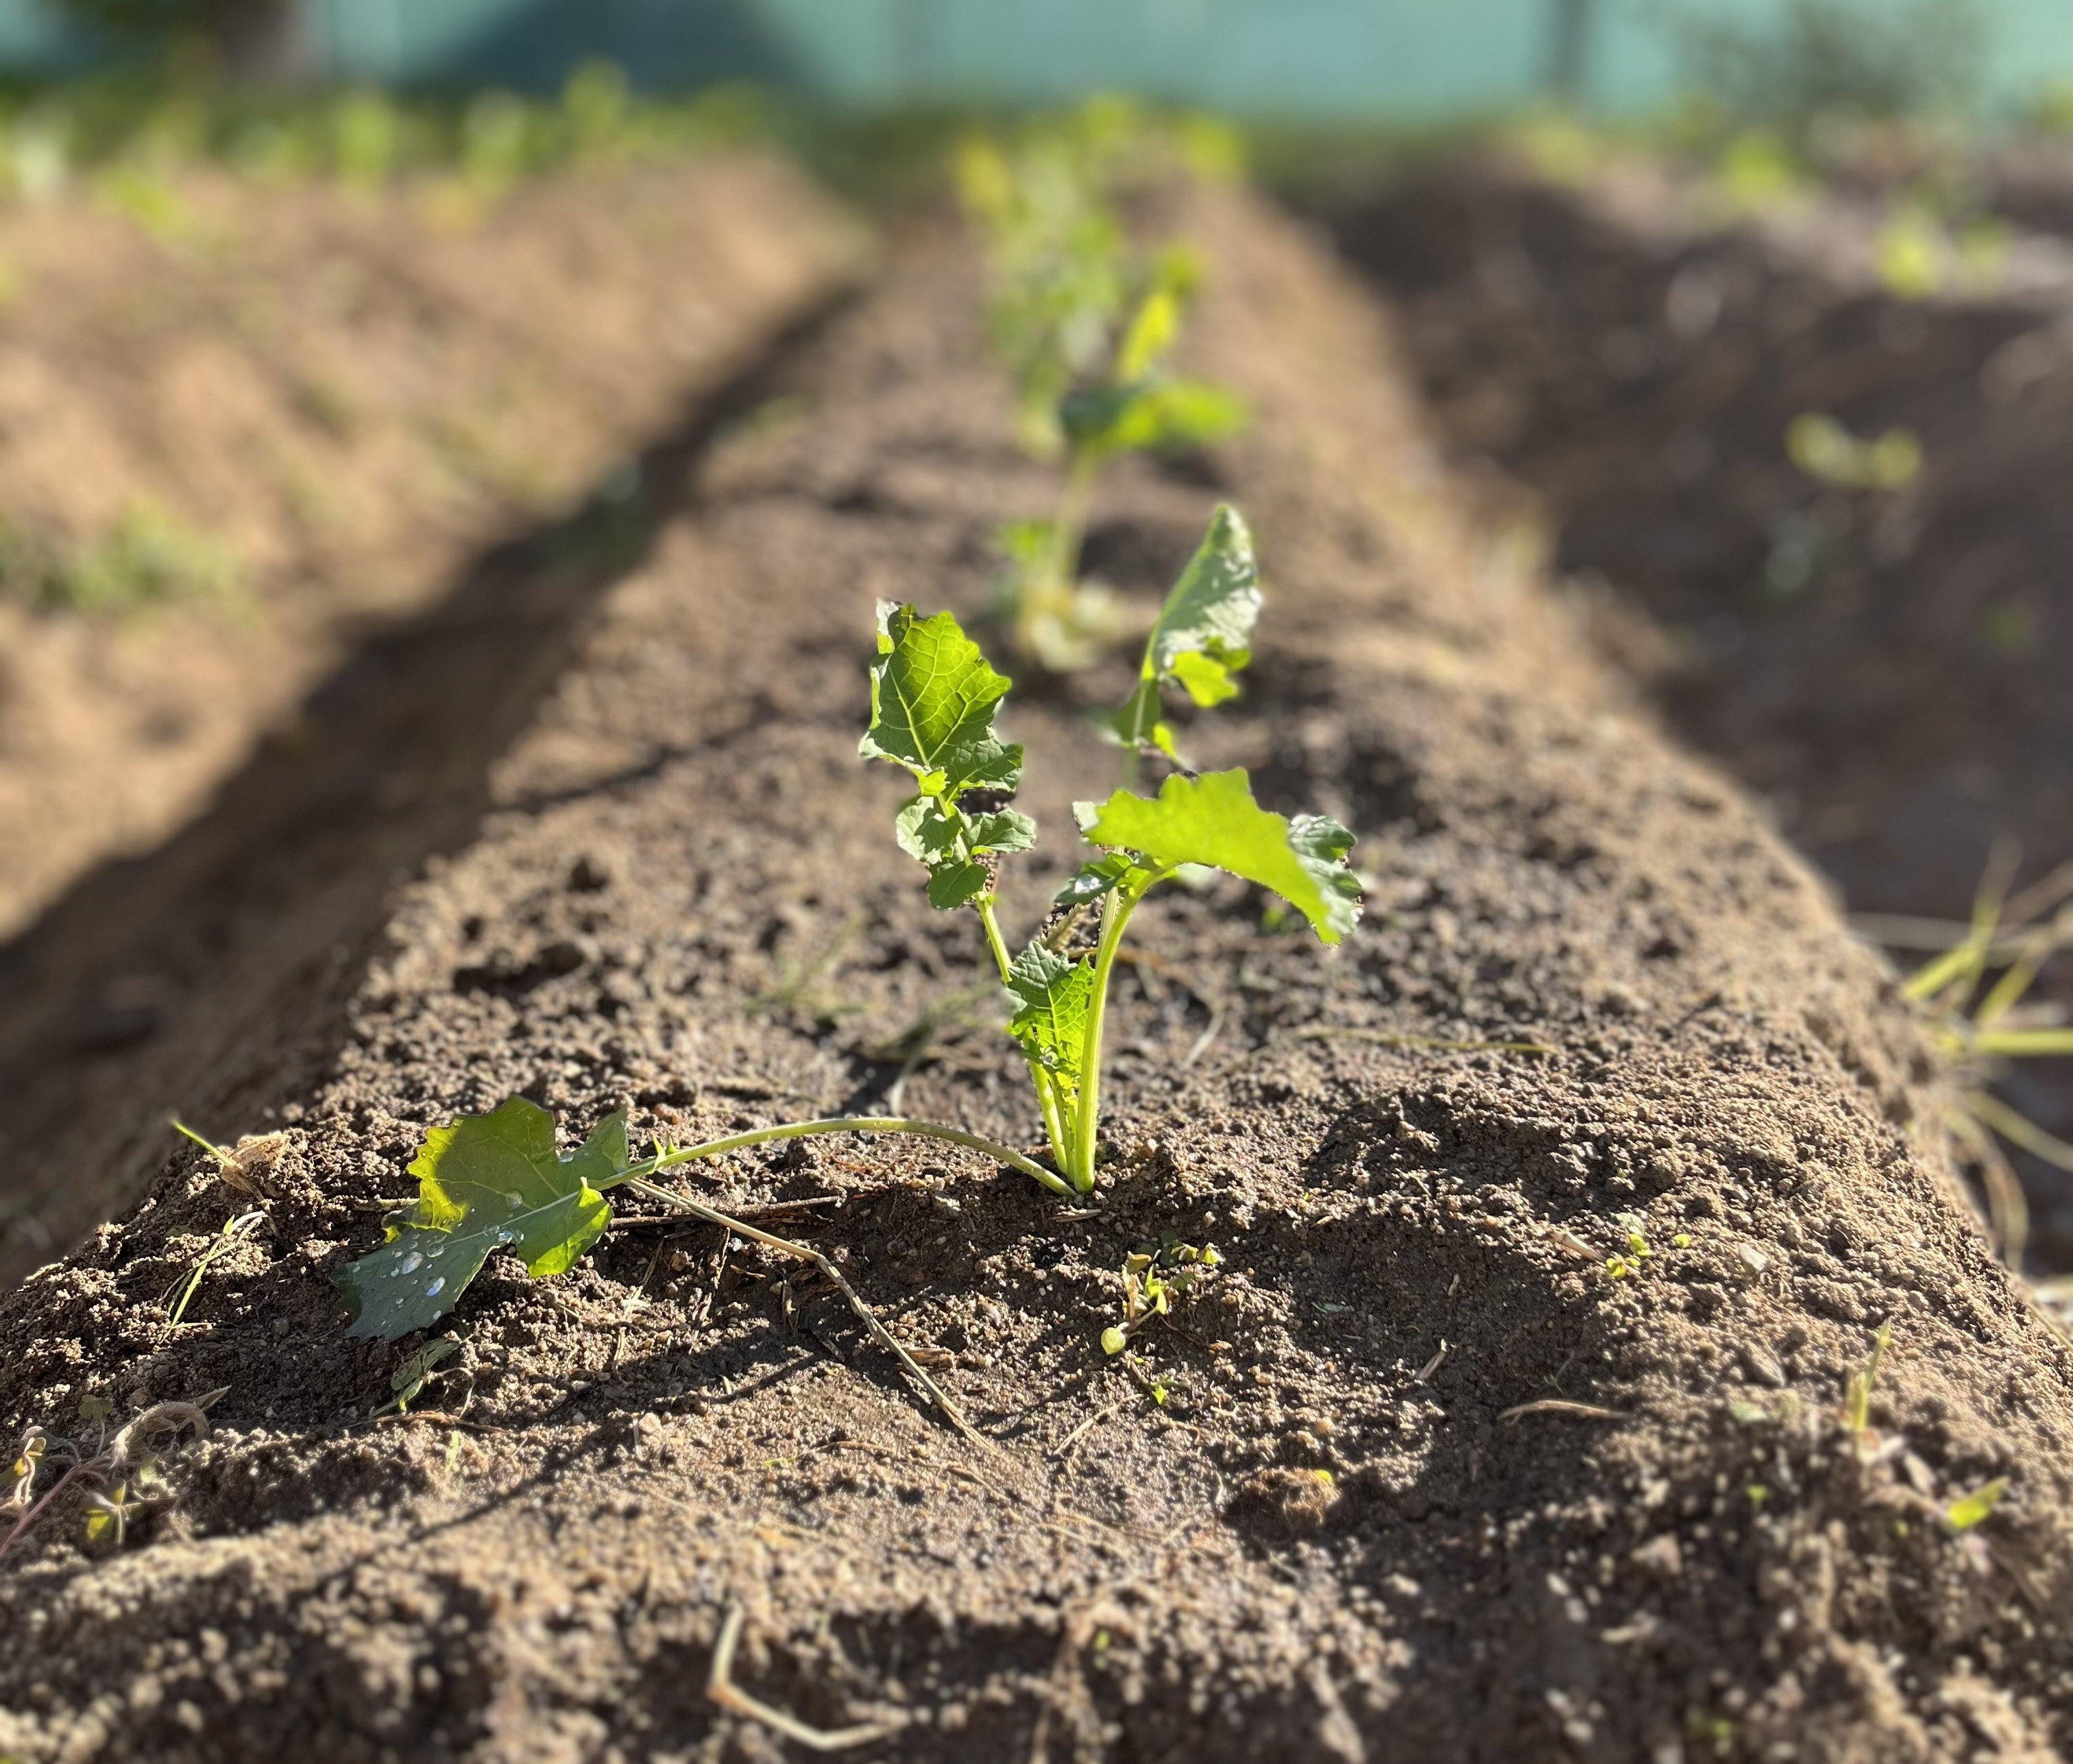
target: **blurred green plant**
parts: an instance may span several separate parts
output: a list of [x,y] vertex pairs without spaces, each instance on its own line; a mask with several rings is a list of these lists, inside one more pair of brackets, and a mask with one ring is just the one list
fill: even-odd
[[1839,488],[1898,492],[1913,485],[1923,469],[1923,453],[1918,437],[1906,427],[1890,427],[1869,440],[1854,436],[1831,415],[1809,411],[1794,419],[1785,438],[1788,456],[1800,470],[1824,484]]
[[153,503],[140,501],[127,509],[106,532],[86,541],[69,540],[0,520],[0,594],[46,610],[117,616],[174,601],[228,598],[241,587],[241,571],[234,554],[215,536]]
[[576,69],[558,97],[539,100],[496,89],[464,98],[394,95],[368,87],[301,93],[225,82],[204,72],[146,73],[128,68],[27,92],[0,93],[0,189],[29,200],[49,200],[81,178],[93,177],[105,201],[155,226],[175,179],[193,167],[212,164],[257,179],[319,179],[369,193],[409,180],[459,178],[469,189],[494,196],[521,181],[575,164],[665,159],[776,136],[788,123],[760,95],[719,88],[680,100],[637,96],[616,64],[595,60]]
[[1172,245],[1149,252],[1135,249],[1119,203],[1177,171],[1228,175],[1240,157],[1229,134],[1201,120],[1167,118],[1120,100],[1102,97],[1062,115],[1032,119],[1011,138],[975,135],[961,143],[955,167],[962,205],[987,241],[992,288],[987,313],[990,340],[1014,381],[1017,439],[1038,458],[1064,457],[1065,472],[1057,504],[1049,517],[1010,524],[999,535],[1005,563],[992,611],[1020,653],[1053,673],[1088,666],[1123,628],[1120,608],[1105,587],[1081,579],[1080,563],[1089,505],[1101,469],[1121,453],[1176,451],[1228,438],[1248,420],[1243,402],[1221,386],[1173,374],[1166,367],[1202,271],[1193,253]]

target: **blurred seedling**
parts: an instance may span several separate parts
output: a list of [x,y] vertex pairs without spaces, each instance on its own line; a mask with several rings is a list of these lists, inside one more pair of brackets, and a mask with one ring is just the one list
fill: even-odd
[[792,1014],[826,1024],[861,1008],[828,992],[823,984],[851,952],[868,922],[868,914],[856,911],[816,938],[803,938],[788,954],[777,961],[772,985],[748,1001],[751,1012]]
[[1221,1266],[1222,1259],[1213,1246],[1197,1247],[1169,1239],[1156,1249],[1135,1252],[1127,1257],[1123,1267],[1123,1313],[1122,1323],[1105,1328],[1100,1341],[1104,1354],[1111,1356],[1121,1354],[1137,1333],[1155,1319],[1168,1316],[1174,1300],[1187,1296]]
[[1944,1511],[1944,1523],[1953,1533],[1962,1534],[1975,1528],[1989,1517],[2008,1489],[2009,1478],[1998,1476],[1972,1493],[1949,1504]]
[[1795,464],[1807,475],[1832,488],[1895,493],[1908,488],[1920,476],[1924,462],[1921,443],[1910,429],[1890,427],[1870,439],[1855,437],[1835,418],[1824,413],[1807,412],[1796,418],[1787,431],[1787,452]]
[[109,529],[91,540],[77,541],[0,522],[0,591],[47,610],[117,616],[175,601],[225,599],[235,594],[243,579],[237,558],[213,536],[152,503],[140,501],[126,509]]
[[[167,1491],[160,1460],[150,1442],[191,1428],[196,1440],[208,1436],[208,1410],[228,1391],[225,1386],[192,1401],[151,1403],[122,1427],[109,1431],[113,1406],[104,1399],[88,1398],[80,1403],[80,1423],[95,1430],[92,1442],[52,1436],[37,1425],[24,1431],[11,1469],[13,1489],[0,1512],[14,1515],[11,1527],[0,1543],[1,1560],[46,1515],[61,1494],[77,1483],[85,1496],[84,1531],[88,1542],[120,1547],[135,1519],[163,1502]],[[58,1473],[39,1496],[36,1489],[53,1469]]]
[[1851,1374],[1846,1383],[1843,1410],[1844,1423],[1861,1439],[1875,1439],[1870,1420],[1870,1404],[1877,1375],[1891,1339],[1890,1321],[1882,1324],[1874,1333],[1873,1348],[1864,1366]]
[[1089,666],[1122,629],[1122,610],[1107,587],[1081,579],[1080,561],[1092,493],[1103,466],[1123,453],[1173,451],[1207,445],[1238,432],[1248,418],[1243,402],[1220,386],[1171,374],[1165,367],[1201,271],[1193,253],[1171,245],[1141,258],[1110,201],[1115,163],[1098,134],[1053,130],[1025,139],[1013,153],[987,139],[967,142],[958,160],[958,183],[966,212],[987,234],[993,270],[991,338],[1016,383],[1018,435],[1033,453],[1065,455],[1065,473],[1058,501],[1049,518],[1011,523],[999,535],[1005,563],[991,615],[1006,628],[1016,652],[1053,673]]
[[2002,1140],[2058,1168],[2073,1172],[2073,1148],[1993,1094],[1989,1088],[2002,1060],[2073,1056],[2073,1032],[2056,1006],[2026,1003],[2045,965],[2073,942],[2073,865],[2062,868],[2012,900],[2006,894],[2017,859],[2013,847],[2004,843],[1991,856],[1976,899],[1970,927],[1964,939],[1906,978],[1902,991],[1927,1010],[1931,1031],[1959,1076],[1960,1094],[1947,1119],[1952,1135],[1980,1169],[1993,1226],[2005,1261],[2019,1267],[2028,1230],[2028,1210],[2021,1185],[1998,1141]]
[[[999,740],[994,724],[1009,686],[946,612],[924,620],[911,605],[884,603],[879,609],[869,721],[859,754],[903,769],[916,789],[895,820],[896,841],[928,871],[928,898],[939,911],[973,910],[1012,1014],[1007,1027],[1024,1055],[1053,1160],[1049,1168],[1012,1148],[957,1127],[899,1116],[845,1117],[757,1127],[633,1160],[623,1114],[609,1115],[571,1157],[556,1155],[554,1117],[522,1097],[430,1131],[410,1170],[420,1182],[418,1201],[389,1220],[386,1243],[336,1276],[354,1316],[351,1334],[394,1338],[430,1326],[449,1311],[493,1251],[511,1248],[535,1278],[566,1271],[612,1222],[607,1192],[620,1186],[818,1267],[927,1395],[968,1435],[957,1407],[883,1326],[833,1261],[816,1250],[761,1230],[650,1180],[669,1168],[759,1144],[829,1134],[916,1135],[977,1150],[1065,1197],[1096,1187],[1103,1026],[1108,991],[1128,921],[1149,892],[1190,865],[1206,865],[1259,884],[1300,910],[1325,945],[1337,944],[1357,924],[1362,891],[1345,863],[1354,839],[1329,817],[1274,815],[1257,806],[1244,770],[1167,777],[1155,799],[1118,789],[1105,802],[1075,805],[1081,835],[1095,851],[1054,898],[1049,925],[1012,958],[997,914],[1000,859],[1035,846],[1036,823],[1008,806],[1021,781],[1024,750]],[[1087,913],[1099,915],[1092,950],[1070,954],[1072,929]],[[1243,532],[1234,513],[1221,510],[1211,535]]]

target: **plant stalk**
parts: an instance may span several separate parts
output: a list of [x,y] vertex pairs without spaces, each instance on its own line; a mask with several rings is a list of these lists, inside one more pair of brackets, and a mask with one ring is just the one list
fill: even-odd
[[1101,932],[1094,962],[1092,991],[1082,1042],[1081,1089],[1073,1123],[1073,1140],[1065,1173],[1078,1192],[1087,1193],[1094,1188],[1102,1069],[1102,1047],[1107,999],[1117,952],[1130,917],[1151,882],[1137,889],[1115,887],[1105,896]]

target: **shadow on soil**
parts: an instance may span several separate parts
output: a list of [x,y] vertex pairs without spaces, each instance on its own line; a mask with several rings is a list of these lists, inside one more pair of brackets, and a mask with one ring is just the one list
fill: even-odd
[[0,954],[0,992],[10,1003],[0,1033],[0,1091],[10,1102],[0,1137],[0,1284],[7,1286],[130,1201],[165,1150],[167,1115],[258,1121],[282,1079],[319,1071],[377,936],[394,884],[465,842],[490,804],[489,771],[564,670],[591,604],[645,556],[657,532],[690,497],[693,464],[721,431],[768,396],[785,361],[845,303],[839,295],[786,328],[738,377],[698,400],[682,422],[620,467],[576,513],[487,550],[430,610],[369,640],[348,657],[218,793],[207,812],[151,854],[101,865]]

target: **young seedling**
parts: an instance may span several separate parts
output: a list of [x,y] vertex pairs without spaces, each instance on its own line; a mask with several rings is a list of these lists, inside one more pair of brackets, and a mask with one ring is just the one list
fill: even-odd
[[[682,1164],[763,1144],[832,1133],[900,1134],[933,1138],[979,1151],[1064,1197],[1096,1186],[1103,1027],[1108,991],[1127,926],[1148,892],[1191,865],[1219,869],[1266,888],[1301,913],[1325,944],[1337,944],[1358,921],[1361,888],[1344,863],[1354,839],[1329,817],[1274,815],[1257,806],[1244,770],[1168,777],[1154,799],[1119,789],[1103,802],[1075,806],[1082,835],[1096,851],[1057,897],[1050,927],[1012,957],[998,919],[998,872],[1003,858],[1034,846],[1035,822],[1008,805],[1022,778],[1024,748],[1000,740],[994,724],[1008,686],[946,612],[924,619],[909,604],[881,604],[863,756],[902,767],[916,789],[895,819],[897,841],[929,871],[928,897],[938,909],[974,911],[1012,1012],[1008,1030],[1025,1055],[1054,1164],[1050,1169],[1014,1148],[957,1127],[898,1116],[835,1118],[758,1127],[633,1160],[623,1115],[609,1115],[571,1156],[557,1155],[553,1116],[524,1098],[431,1131],[411,1167],[419,1197],[389,1221],[385,1243],[336,1275],[353,1317],[349,1335],[397,1338],[437,1323],[497,1249],[512,1249],[535,1278],[564,1272],[604,1233],[613,1217],[606,1194],[620,1186],[819,1268],[914,1381],[962,1432],[971,1432],[956,1406],[887,1330],[830,1258],[657,1185],[649,1178]],[[1154,644],[1152,689],[1169,677],[1193,688],[1181,658],[1192,653],[1227,673],[1243,658],[1226,639],[1238,624],[1185,611],[1257,601],[1243,521],[1222,509],[1169,605],[1170,641]],[[1087,913],[1099,913],[1098,938],[1090,953],[1069,953],[1072,931]]]
[[[2016,856],[2011,847],[1996,851],[1976,897],[1971,927],[1964,940],[1906,978],[1902,991],[1928,1010],[1931,1032],[1960,1076],[1962,1089],[1948,1123],[1954,1136],[1979,1164],[1986,1189],[1990,1218],[2005,1260],[2019,1267],[2027,1232],[2028,1210],[2021,1182],[1997,1141],[1997,1135],[2048,1163],[2073,1172],[2073,1148],[1990,1093],[1997,1063],[2008,1058],[2073,1056],[2073,1029],[2024,1002],[2046,962],[2073,944],[2073,905],[2063,904],[2073,889],[2073,868],[2057,872],[2012,901],[2005,895]],[[1987,987],[1987,976],[1998,967],[2000,977]]]
[[1870,1403],[1877,1377],[1891,1339],[1891,1322],[1886,1322],[1875,1332],[1872,1350],[1864,1366],[1851,1374],[1846,1386],[1844,1407],[1844,1420],[1851,1431],[1860,1436],[1871,1436]]
[[[86,1492],[85,1532],[89,1543],[123,1543],[129,1523],[163,1498],[164,1482],[158,1457],[146,1443],[160,1436],[192,1428],[198,1440],[208,1435],[207,1410],[228,1391],[225,1387],[193,1401],[154,1403],[111,1434],[107,1425],[113,1407],[90,1399],[81,1405],[81,1419],[97,1430],[93,1445],[53,1436],[34,1425],[25,1432],[11,1470],[14,1486],[0,1512],[13,1511],[14,1522],[0,1544],[1,1559],[49,1511],[57,1498],[76,1482]],[[60,1465],[64,1470],[39,1497],[35,1493],[39,1478],[47,1467]]]
[[1178,340],[1183,312],[1201,278],[1193,254],[1170,246],[1140,262],[1108,199],[1115,163],[1100,131],[1041,133],[1012,158],[988,142],[968,143],[958,164],[966,210],[988,234],[995,287],[991,308],[992,341],[1016,381],[1018,435],[1034,453],[1066,455],[1065,478],[1052,517],[1011,524],[999,534],[1006,565],[993,614],[1008,630],[1016,649],[1053,673],[1085,668],[1120,629],[1121,612],[1107,590],[1080,579],[1080,558],[1091,494],[1103,465],[1124,451],[1170,451],[1227,439],[1247,420],[1244,403],[1222,387],[1169,374],[1164,363]]
[[1123,1321],[1103,1330],[1101,1343],[1104,1354],[1111,1357],[1122,1352],[1139,1332],[1156,1317],[1168,1316],[1173,1300],[1187,1296],[1200,1282],[1221,1266],[1222,1259],[1212,1245],[1200,1248],[1176,1241],[1162,1244],[1158,1249],[1134,1253],[1126,1259],[1122,1274],[1123,1287]]
[[[1259,808],[1244,770],[1168,777],[1153,800],[1119,790],[1103,802],[1074,806],[1082,837],[1098,851],[1055,897],[1064,917],[1012,958],[997,921],[997,881],[1001,858],[1034,846],[1035,824],[1005,805],[1020,781],[1024,750],[1000,742],[993,725],[1010,681],[994,670],[948,612],[923,620],[911,606],[887,603],[880,608],[878,656],[872,668],[872,722],[859,751],[907,769],[917,787],[895,823],[900,846],[928,868],[929,901],[941,910],[970,906],[977,915],[1014,1011],[1008,1028],[1025,1053],[1057,1168],[1078,1192],[1094,1187],[1103,1029],[1110,982],[1129,921],[1149,892],[1189,865],[1223,871],[1263,886],[1301,913],[1325,944],[1337,944],[1358,921],[1361,888],[1345,863],[1353,837],[1326,816],[1280,817]],[[1212,574],[1227,585],[1249,574],[1235,565],[1245,530],[1234,511],[1221,509],[1168,609],[1214,596],[1182,593],[1192,579]],[[1190,627],[1200,641],[1173,649],[1228,672],[1236,656],[1227,648],[1214,660],[1205,620]],[[1065,951],[1080,917],[1097,909],[1101,916],[1094,951],[1075,958]],[[1143,685],[1121,719],[1136,727],[1147,723]],[[1156,745],[1158,670],[1155,665],[1149,740]]]
[[227,1219],[216,1239],[208,1244],[186,1280],[177,1303],[171,1309],[169,1320],[173,1325],[179,1324],[208,1267],[217,1257],[234,1247],[266,1222],[267,1216],[263,1210],[253,1210]]

